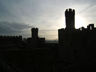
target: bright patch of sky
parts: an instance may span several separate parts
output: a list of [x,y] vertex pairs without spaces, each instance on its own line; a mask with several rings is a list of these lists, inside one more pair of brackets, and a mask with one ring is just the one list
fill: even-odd
[[[2,22],[3,24],[1,25],[0,26],[0,34],[8,34],[13,33],[17,35],[23,35],[23,37],[30,37],[30,33],[31,33],[30,31],[31,27],[38,27],[40,31],[39,32],[39,36],[44,37],[46,37],[46,39],[57,39],[58,37],[58,29],[66,27],[65,26],[65,21],[64,12],[67,8],[71,8],[75,9],[76,13],[76,28],[78,28],[82,26],[86,27],[88,24],[93,23],[96,25],[95,22],[96,24],[96,7],[95,3],[96,5],[96,0],[0,0],[0,25]],[[5,30],[5,32],[1,32],[1,31]],[[16,24],[14,25],[10,26],[12,25],[9,24]],[[9,25],[10,27],[12,29],[9,29]],[[21,28],[19,26],[24,27],[20,29]],[[6,23],[4,24],[4,22],[8,22]],[[19,31],[17,32],[18,29]],[[19,27],[19,29],[17,28]],[[10,32],[7,32],[8,31]]]

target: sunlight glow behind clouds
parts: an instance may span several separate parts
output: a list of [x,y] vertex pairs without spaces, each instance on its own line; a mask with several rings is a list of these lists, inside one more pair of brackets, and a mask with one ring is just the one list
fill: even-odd
[[87,22],[83,17],[77,15],[75,18],[75,27],[77,28],[84,27],[88,27],[86,26]]
[[[65,23],[64,12],[66,8],[74,8],[76,11],[76,16],[79,16],[76,18],[80,17],[78,18],[80,19],[76,19],[76,27],[79,28],[79,26],[85,26],[91,22],[92,23],[96,23],[96,9],[95,11],[96,7],[96,1],[94,0],[0,0],[0,21],[5,21],[12,22],[23,23],[27,25],[30,24],[30,26],[32,26],[40,28],[40,30],[44,29],[51,30],[56,30],[60,28],[64,28],[65,27]],[[43,33],[42,32],[41,30],[40,34],[42,35],[42,34],[46,37],[48,38],[51,34],[53,33],[49,31],[48,33],[46,30],[47,34],[47,35]],[[51,36],[54,36],[56,36],[51,38],[57,38],[57,32],[54,32],[54,35]],[[26,30],[25,32],[25,36],[23,37],[27,36],[28,32]],[[79,24],[77,24],[79,21],[80,20],[81,23]]]

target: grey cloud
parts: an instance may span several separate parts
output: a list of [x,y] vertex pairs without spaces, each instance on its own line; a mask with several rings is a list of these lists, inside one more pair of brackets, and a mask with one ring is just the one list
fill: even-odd
[[25,24],[21,23],[16,23],[4,22],[0,22],[0,34],[10,34],[8,35],[13,34],[18,34],[22,32],[24,32],[22,31],[30,28],[33,26],[29,26]]
[[[3,33],[16,33],[21,32],[25,29],[27,29],[31,27],[25,24],[27,23],[33,26],[40,27],[40,29],[46,29],[46,28],[50,29],[57,28],[55,27],[58,23],[57,21],[62,17],[64,17],[64,11],[65,9],[70,7],[74,7],[74,4],[78,9],[78,12],[80,13],[79,11],[83,11],[82,12],[81,14],[85,16],[86,18],[91,17],[91,21],[94,15],[95,17],[95,13],[96,11],[94,5],[96,4],[96,0],[0,0],[0,22],[1,20],[0,25],[0,34]],[[26,23],[24,24],[18,24],[20,23]],[[13,22],[14,23],[9,23],[9,22]],[[93,12],[94,10],[94,14]],[[3,22],[1,21],[5,21]],[[77,13],[77,10],[76,11]],[[6,21],[6,24],[5,22]]]

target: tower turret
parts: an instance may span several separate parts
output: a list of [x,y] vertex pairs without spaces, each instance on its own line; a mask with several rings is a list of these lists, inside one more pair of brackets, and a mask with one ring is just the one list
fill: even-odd
[[31,31],[32,37],[33,39],[37,39],[38,37],[38,28],[32,28]]
[[67,30],[70,30],[75,29],[75,11],[76,10],[72,9],[68,8],[70,9],[66,9],[65,14],[66,27]]

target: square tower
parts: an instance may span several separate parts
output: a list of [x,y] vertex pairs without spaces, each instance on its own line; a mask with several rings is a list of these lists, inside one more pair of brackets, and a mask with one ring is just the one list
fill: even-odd
[[70,30],[75,29],[75,11],[76,10],[72,9],[68,8],[70,9],[66,9],[65,14],[66,27],[67,30]]

